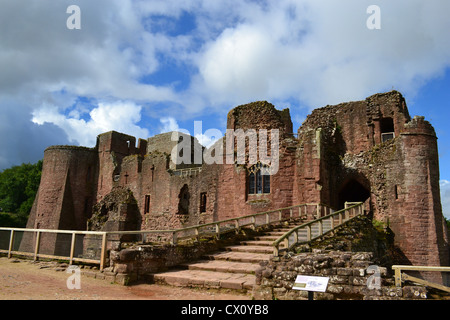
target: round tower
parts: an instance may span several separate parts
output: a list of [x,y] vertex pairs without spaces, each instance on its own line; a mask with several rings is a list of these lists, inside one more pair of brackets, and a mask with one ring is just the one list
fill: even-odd
[[[411,264],[429,266],[447,266],[449,262],[449,252],[446,225],[443,218],[440,196],[439,177],[439,167],[437,137],[431,124],[422,117],[417,116],[404,125],[404,130],[400,135],[400,144],[403,163],[399,165],[399,170],[403,170],[403,181],[399,181],[399,190],[393,190],[400,193],[402,204],[395,213],[390,214],[393,221],[392,228],[396,236],[395,239]],[[437,273],[430,273],[426,278],[440,282],[445,282],[444,276]]]

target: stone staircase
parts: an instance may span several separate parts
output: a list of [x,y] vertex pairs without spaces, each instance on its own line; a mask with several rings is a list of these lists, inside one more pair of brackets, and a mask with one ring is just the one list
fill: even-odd
[[260,267],[259,262],[273,258],[273,249],[272,242],[295,226],[292,224],[281,226],[251,239],[243,241],[236,245],[226,247],[221,251],[207,255],[201,260],[187,263],[177,266],[177,268],[166,272],[159,273],[154,275],[154,282],[178,286],[222,289],[230,289],[242,291],[248,291],[252,289],[255,284],[255,271]]

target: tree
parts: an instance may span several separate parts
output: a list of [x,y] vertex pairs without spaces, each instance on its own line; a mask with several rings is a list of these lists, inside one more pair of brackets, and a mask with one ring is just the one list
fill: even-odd
[[1,172],[0,173],[0,211],[2,214],[0,220],[0,225],[5,226],[4,224],[12,225],[20,227],[25,226],[37,192],[40,182],[42,167],[42,159],[35,164],[23,164],[19,166],[14,166]]

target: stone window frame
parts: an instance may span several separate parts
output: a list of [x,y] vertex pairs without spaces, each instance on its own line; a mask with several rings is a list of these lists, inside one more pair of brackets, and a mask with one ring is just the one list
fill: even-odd
[[204,213],[206,212],[207,198],[207,192],[201,192],[200,195],[200,205],[199,207],[200,213]]
[[271,187],[270,174],[270,167],[259,162],[247,168],[248,173],[247,176],[248,187],[247,190],[247,194],[251,195],[260,194],[270,194]]
[[144,201],[144,214],[146,214],[150,213],[151,201],[151,196],[152,195],[148,194],[146,196],[145,194]]

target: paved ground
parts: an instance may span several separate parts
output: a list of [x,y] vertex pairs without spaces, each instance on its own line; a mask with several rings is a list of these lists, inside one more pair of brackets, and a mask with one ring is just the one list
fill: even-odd
[[107,281],[81,276],[80,289],[68,289],[67,284],[67,279],[72,275],[62,271],[56,271],[45,266],[45,264],[33,263],[32,261],[15,259],[8,259],[4,257],[0,257],[0,300],[122,300],[139,300],[143,299],[158,300],[247,300],[251,299],[250,295],[245,295],[230,291],[202,290],[153,284],[140,284],[129,286],[123,286],[108,283]]

